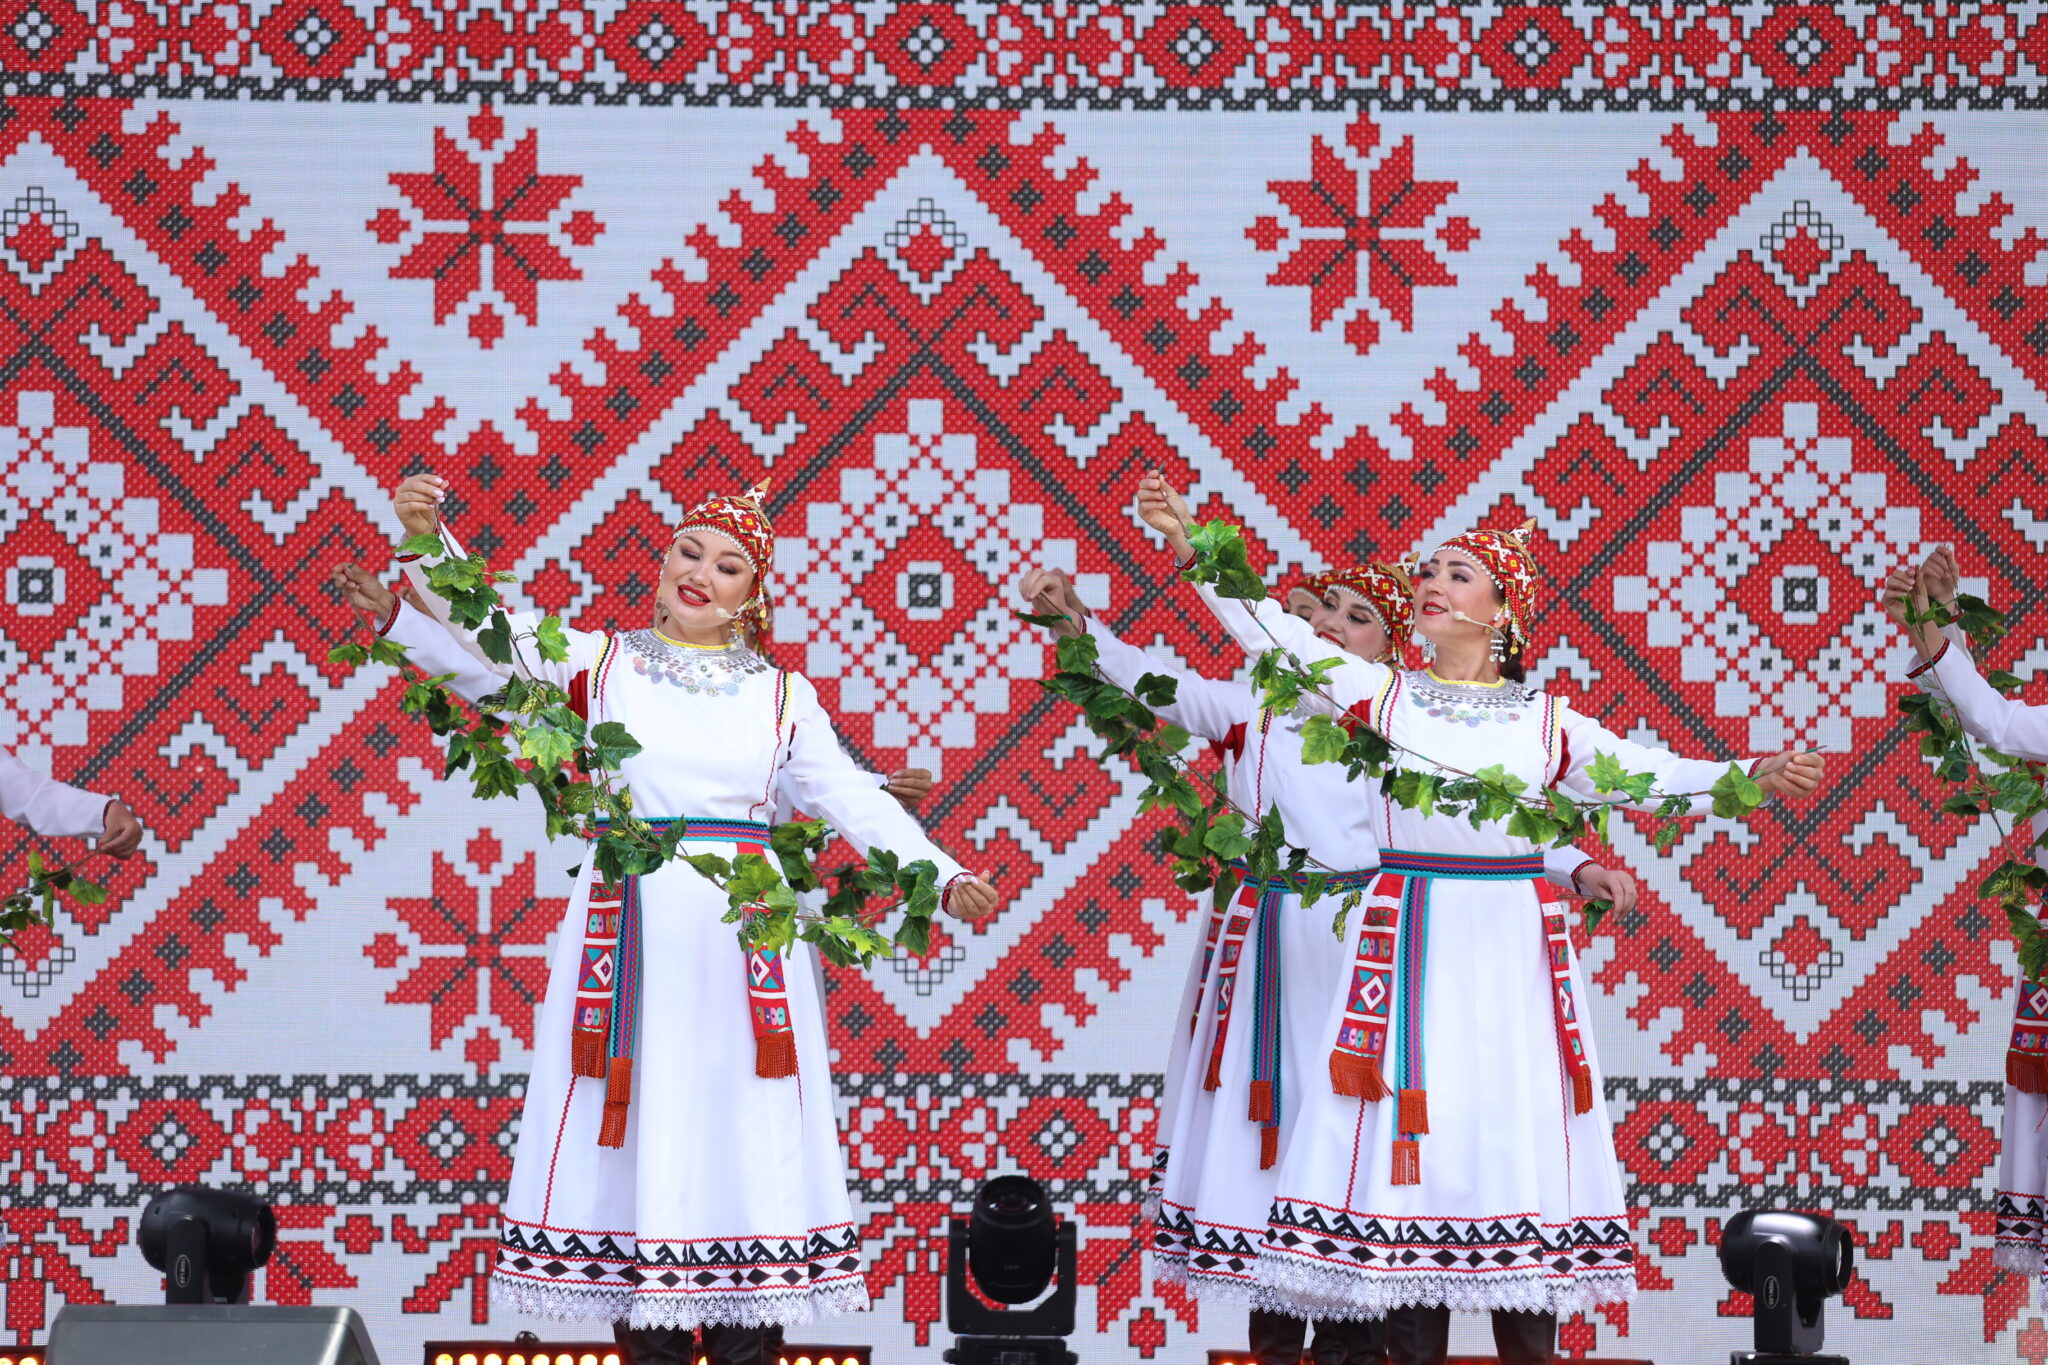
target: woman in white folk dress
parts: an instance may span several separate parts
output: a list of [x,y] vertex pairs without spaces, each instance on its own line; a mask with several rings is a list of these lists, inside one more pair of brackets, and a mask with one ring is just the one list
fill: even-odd
[[[619,886],[598,885],[588,872],[569,901],[540,1023],[491,1287],[500,1307],[565,1322],[620,1323],[637,1365],[691,1360],[693,1328],[719,1365],[756,1365],[765,1328],[869,1306],[838,1136],[819,996],[809,967],[738,945],[723,891],[684,864],[674,863]],[[687,820],[690,850],[724,854],[763,849],[777,803],[819,814],[857,847],[880,846],[937,864],[948,912],[972,920],[995,908],[995,890],[933,845],[892,797],[846,756],[808,680],[773,666],[739,641],[744,627],[764,628],[774,539],[756,491],[709,498],[683,518],[659,566],[655,628],[614,634],[568,630],[568,659],[553,665],[524,650],[532,674],[563,687],[589,722],[620,721],[643,747],[618,773],[650,821]],[[410,660],[472,698],[494,691],[503,681],[446,628],[353,567],[336,572],[351,604],[382,615],[384,635],[406,646]],[[408,533],[430,528],[447,484],[431,479],[398,500]],[[537,623],[524,613],[513,617],[515,633]]]
[[[1300,716],[1269,713],[1248,683],[1204,678],[1185,665],[1161,660],[1118,638],[1087,611],[1059,572],[1041,569],[1025,579],[1024,596],[1065,619],[1059,634],[1092,633],[1102,676],[1130,692],[1148,671],[1175,678],[1176,700],[1158,713],[1213,746],[1229,767],[1232,800],[1251,814],[1279,811],[1291,841],[1334,872],[1330,898],[1305,911],[1289,887],[1247,886],[1207,916],[1208,930],[1190,966],[1191,992],[1176,1020],[1166,1078],[1156,1206],[1147,1210],[1157,1278],[1186,1283],[1198,1300],[1249,1306],[1249,1346],[1258,1365],[1292,1365],[1300,1359],[1309,1321],[1293,1304],[1263,1291],[1257,1264],[1282,1153],[1305,1089],[1327,1076],[1320,1036],[1330,996],[1350,958],[1331,928],[1334,910],[1348,890],[1369,884],[1381,847],[1378,807],[1358,799],[1339,765],[1307,765],[1301,760]],[[1358,660],[1401,659],[1411,626],[1409,584],[1404,566],[1367,565],[1317,576],[1323,595],[1307,622],[1328,647]],[[1375,1365],[1386,1358],[1381,1320],[1357,1318],[1317,1322],[1313,1354],[1319,1365]],[[1546,854],[1547,872],[1556,886],[1633,905],[1636,887],[1627,873],[1611,874],[1570,848]],[[1291,613],[1301,592],[1299,585],[1285,599]]]
[[[2000,1176],[1995,1205],[1994,1256],[1997,1265],[2036,1281],[2040,1304],[2048,1308],[2048,984],[2016,977],[2014,1014],[2007,1051]],[[1938,546],[1920,567],[1905,566],[1890,573],[1881,591],[1885,608],[1902,627],[1919,661],[1904,676],[1948,703],[1967,734],[1997,752],[2023,760],[2048,761],[2048,708],[2001,696],[1980,673],[1960,628],[1908,622],[1907,604],[1925,612],[1930,602],[1953,604],[1960,576],[1952,547]],[[2048,831],[2048,816],[2037,816],[2031,826],[2032,839]]]
[[[1396,1365],[1444,1361],[1451,1310],[1490,1310],[1502,1362],[1529,1365],[1553,1359],[1556,1315],[1634,1296],[1636,1263],[1595,1052],[1575,1002],[1585,998],[1561,905],[1546,907],[1534,884],[1544,873],[1543,849],[1497,823],[1407,809],[1364,784],[1349,799],[1378,806],[1387,848],[1357,917],[1354,958],[1330,995],[1319,1044],[1328,1069],[1321,1084],[1304,1084],[1296,1126],[1285,1149],[1257,1265],[1262,1293],[1305,1317],[1389,1317],[1389,1348]],[[1622,738],[1522,680],[1538,574],[1522,533],[1477,530],[1444,543],[1415,575],[1414,623],[1435,663],[1413,672],[1341,656],[1325,690],[1338,706],[1432,760],[1472,771],[1498,763],[1536,790],[1556,786],[1595,796],[1587,770],[1600,752],[1655,778],[1659,793],[1705,792],[1725,771],[1726,761],[1687,760]],[[1231,602],[1200,586],[1202,599],[1248,650],[1263,653],[1273,638],[1308,662],[1332,655],[1311,629],[1271,604]],[[1177,562],[1189,559],[1184,505],[1155,473],[1140,485],[1140,514],[1164,525]],[[1816,756],[1782,755],[1750,765],[1766,792],[1805,796],[1821,778]]]

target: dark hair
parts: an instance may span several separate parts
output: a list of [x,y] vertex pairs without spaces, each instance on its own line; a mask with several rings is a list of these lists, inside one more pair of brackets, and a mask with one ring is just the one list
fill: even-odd
[[1498,671],[1503,678],[1519,684],[1526,682],[1526,670],[1523,657],[1523,651],[1518,647],[1510,647],[1505,656],[1497,665]]

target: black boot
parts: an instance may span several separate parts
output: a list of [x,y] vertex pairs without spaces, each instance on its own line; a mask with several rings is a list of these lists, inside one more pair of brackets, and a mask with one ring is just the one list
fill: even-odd
[[1301,1365],[1307,1324],[1304,1319],[1266,1310],[1254,1310],[1250,1313],[1249,1336],[1250,1355],[1257,1365]]
[[1315,1320],[1310,1353],[1313,1365],[1387,1365],[1387,1319]]
[[626,1359],[626,1365],[694,1365],[695,1354],[693,1333],[686,1329],[656,1328],[636,1328],[623,1324],[613,1324],[614,1337]]
[[767,1328],[724,1325],[707,1325],[701,1329],[702,1351],[712,1365],[764,1365]]
[[1555,1358],[1556,1318],[1554,1313],[1495,1310],[1492,1315],[1492,1328],[1501,1365],[1550,1365]]
[[1392,1310],[1386,1320],[1386,1345],[1392,1365],[1443,1365],[1447,1358],[1451,1310],[1442,1306],[1409,1306]]

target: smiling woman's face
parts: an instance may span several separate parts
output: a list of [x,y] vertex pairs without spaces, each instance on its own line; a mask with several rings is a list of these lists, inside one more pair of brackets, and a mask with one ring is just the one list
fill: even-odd
[[1381,661],[1390,647],[1388,635],[1379,617],[1360,596],[1343,588],[1333,587],[1328,589],[1310,621],[1318,635],[1336,645],[1346,653],[1367,661]]
[[[1434,555],[1420,568],[1413,581],[1415,630],[1441,645],[1475,633],[1488,634],[1485,623],[1493,621],[1500,611],[1504,600],[1483,569],[1466,555],[1455,549],[1447,554]],[[1470,620],[1459,620],[1454,613],[1460,613]]]
[[702,531],[689,531],[676,538],[664,558],[658,592],[657,620],[664,633],[696,644],[724,639],[729,623],[753,594],[755,571],[737,547],[720,535]]

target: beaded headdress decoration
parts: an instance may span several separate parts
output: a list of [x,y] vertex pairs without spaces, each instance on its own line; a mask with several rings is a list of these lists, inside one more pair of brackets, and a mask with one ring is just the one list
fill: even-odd
[[1413,618],[1412,573],[1416,557],[1412,554],[1390,564],[1367,564],[1326,574],[1321,577],[1326,587],[1339,589],[1356,597],[1375,615],[1388,637],[1390,657],[1398,660],[1404,655],[1412,632]]
[[731,543],[754,569],[755,581],[753,596],[742,605],[732,624],[738,631],[766,635],[770,620],[770,600],[767,582],[773,559],[774,531],[763,507],[769,490],[769,481],[765,478],[741,495],[714,495],[689,510],[672,535],[671,542],[691,531],[713,534]]
[[1331,575],[1327,573],[1306,573],[1290,582],[1285,584],[1277,595],[1283,607],[1296,591],[1305,592],[1320,602],[1329,585]]
[[1531,638],[1529,628],[1534,612],[1538,573],[1528,542],[1535,525],[1533,518],[1514,530],[1476,529],[1452,538],[1439,547],[1439,554],[1454,549],[1463,550],[1481,566],[1503,598],[1506,628],[1494,635],[1494,652],[1497,660],[1510,652],[1526,652]]

